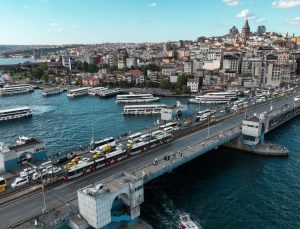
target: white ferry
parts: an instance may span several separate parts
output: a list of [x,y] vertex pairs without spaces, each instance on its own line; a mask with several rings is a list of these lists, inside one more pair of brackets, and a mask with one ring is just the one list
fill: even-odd
[[116,102],[119,103],[137,103],[152,102],[159,101],[160,98],[159,97],[155,97],[151,94],[128,94],[124,95],[118,95],[117,98]]
[[18,107],[20,108],[15,108],[0,110],[0,121],[4,121],[9,120],[23,118],[27,117],[31,117],[32,115],[31,109],[28,107]]
[[91,88],[88,90],[88,94],[92,96],[96,96],[96,95],[105,91],[109,89],[108,88],[102,87],[93,87],[95,88]]
[[161,109],[167,107],[167,105],[163,104],[157,104],[153,105],[128,105],[124,106],[124,111],[123,115],[154,115],[159,114],[161,113]]
[[72,98],[85,95],[88,95],[88,90],[89,92],[90,87],[81,87],[83,88],[72,89],[67,92],[67,97]]
[[104,90],[99,93],[98,94],[99,97],[101,97],[105,98],[114,96],[119,94],[123,92],[122,91],[120,88],[115,88],[117,89],[108,89]]
[[18,85],[6,85],[2,88],[0,90],[0,96],[9,95],[19,94],[24,93],[28,93],[34,91],[34,87],[32,85],[26,84],[20,84]]
[[44,96],[48,96],[62,93],[63,91],[63,89],[59,87],[54,87],[50,88],[47,88],[43,89],[42,94]]
[[191,220],[189,215],[187,214],[182,214],[184,215],[180,215],[180,218],[179,229],[199,229],[199,227]]
[[237,96],[235,92],[216,92],[214,93],[208,93],[204,95],[201,95],[197,96],[193,99],[189,99],[190,104],[191,103],[195,103],[200,104],[198,103],[207,104],[220,104],[227,103],[233,100],[237,100]]
[[296,96],[295,98],[294,96],[294,102],[300,102],[300,96]]

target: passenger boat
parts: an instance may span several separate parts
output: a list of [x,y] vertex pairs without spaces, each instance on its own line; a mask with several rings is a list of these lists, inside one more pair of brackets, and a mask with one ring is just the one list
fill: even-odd
[[102,91],[98,93],[98,96],[101,97],[106,98],[114,96],[122,93],[122,90],[118,88],[114,89],[107,89]]
[[6,85],[2,88],[0,90],[0,94],[1,96],[8,95],[13,95],[17,94],[28,93],[34,91],[34,87],[32,85],[26,84],[21,84],[17,85]]
[[156,115],[161,113],[161,109],[167,107],[167,105],[163,104],[156,104],[154,105],[128,105],[124,106],[124,110],[123,115]]
[[300,96],[296,96],[295,98],[294,96],[294,102],[300,102]]
[[90,87],[80,87],[82,88],[72,89],[67,92],[67,97],[72,98],[85,95],[88,95],[88,90],[89,92]]
[[180,215],[180,218],[179,229],[199,229],[199,227],[191,220],[189,215],[187,214],[182,214],[184,215]]
[[189,100],[190,103],[195,103],[200,104],[198,103],[205,104],[222,104],[227,103],[233,100],[237,100],[237,96],[235,92],[216,92],[214,93],[208,93],[204,95],[200,95],[195,97],[195,98]]
[[117,98],[116,102],[119,103],[137,103],[152,102],[159,101],[160,98],[159,97],[155,97],[151,94],[128,94],[124,95],[118,95]]
[[18,107],[20,108],[15,108],[0,110],[0,121],[3,121],[17,119],[28,117],[31,117],[32,115],[31,109],[28,107]]
[[42,94],[44,96],[49,96],[62,93],[63,91],[63,89],[59,87],[50,87],[52,88],[47,88],[43,89]]
[[95,88],[91,88],[88,90],[88,94],[92,96],[95,96],[100,93],[104,91],[108,90],[108,88],[102,87],[93,87]]

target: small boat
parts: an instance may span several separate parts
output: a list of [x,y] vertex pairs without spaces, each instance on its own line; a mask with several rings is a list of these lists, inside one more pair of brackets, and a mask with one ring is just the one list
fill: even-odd
[[199,229],[199,227],[191,220],[189,215],[187,214],[183,214],[179,216],[181,217],[180,218],[179,229]]

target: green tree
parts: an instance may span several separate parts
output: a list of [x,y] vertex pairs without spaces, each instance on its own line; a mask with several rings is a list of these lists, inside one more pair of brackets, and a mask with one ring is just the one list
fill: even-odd
[[169,84],[171,84],[169,80],[165,79],[166,80],[162,80],[160,84],[160,88],[163,89],[170,89],[171,87],[171,85]]
[[97,66],[94,64],[88,64],[88,72],[91,73],[96,73],[97,71]]
[[296,73],[299,74],[300,74],[300,58],[298,58],[296,59],[297,67]]

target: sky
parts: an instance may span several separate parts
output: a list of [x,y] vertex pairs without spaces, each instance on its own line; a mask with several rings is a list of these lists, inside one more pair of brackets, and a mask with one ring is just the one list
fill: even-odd
[[268,31],[272,31],[300,35],[300,0],[0,0],[0,44],[73,44],[78,43],[85,44],[111,42],[161,42],[179,40],[195,40],[200,36],[214,36],[227,34],[229,28],[236,25],[240,30],[244,23],[246,17],[248,19],[252,31],[256,31],[258,25],[265,25]]

